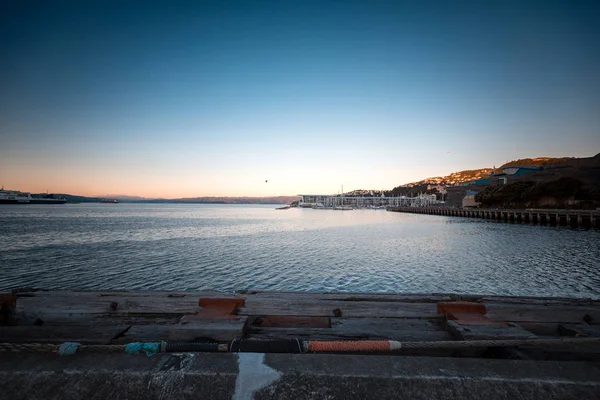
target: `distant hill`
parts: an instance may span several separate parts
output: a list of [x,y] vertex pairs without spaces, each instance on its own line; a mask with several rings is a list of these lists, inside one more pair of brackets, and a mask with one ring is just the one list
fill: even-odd
[[405,185],[406,186],[419,186],[423,185],[434,184],[449,185],[449,186],[468,181],[479,179],[483,177],[492,173],[493,168],[481,168],[483,169],[469,170],[465,170],[457,172],[452,173],[446,176],[434,177],[427,178],[421,181],[415,182]]
[[529,158],[514,160],[507,163],[501,166],[500,168],[511,166],[543,166],[544,164],[551,163],[562,162],[574,159],[574,157],[551,158],[549,157],[539,157],[537,158]]
[[[409,187],[414,186],[419,186],[431,184],[440,184],[450,186],[469,181],[480,179],[493,172],[493,168],[483,168],[479,169],[458,171],[445,176],[433,177],[427,178],[417,182],[414,182],[404,185]],[[523,166],[543,166],[544,164],[551,163],[562,162],[574,159],[573,157],[563,157],[559,158],[543,157],[536,158],[527,158],[510,161],[499,167],[498,169],[516,165]]]
[[[66,194],[51,194],[56,198],[65,198],[70,203],[82,203],[99,202],[100,200],[99,198],[93,197],[89,197],[76,195]],[[47,195],[47,193],[35,194],[32,193],[31,196],[33,197],[37,197],[41,198]]]
[[138,196],[119,195],[117,194],[108,194],[110,195],[100,196],[96,196],[99,198],[118,199],[116,200],[123,201],[131,201],[150,200],[154,200],[154,198],[150,198]]
[[[135,196],[114,196],[90,197],[67,194],[54,194],[54,197],[63,197],[67,199],[69,203],[96,203],[105,198],[115,199],[125,203],[181,203],[216,204],[289,204],[299,199],[299,196],[281,196],[259,197],[200,197],[190,198],[168,199],[152,199]],[[48,194],[44,193],[42,194],[32,194],[33,197],[42,197]]]
[[150,200],[147,202],[186,203],[202,203],[235,204],[289,204],[299,199],[299,196],[273,196],[271,197],[202,197],[161,200]]

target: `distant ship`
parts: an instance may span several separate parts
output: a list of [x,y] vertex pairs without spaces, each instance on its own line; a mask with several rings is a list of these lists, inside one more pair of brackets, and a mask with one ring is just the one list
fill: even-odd
[[10,190],[6,190],[2,187],[0,190],[0,204],[29,204],[29,193],[25,193],[18,191]]
[[32,197],[30,193],[26,192],[22,192],[13,190],[6,190],[2,187],[0,190],[0,204],[63,204],[67,202],[67,199],[59,197],[55,197],[51,194],[48,194],[40,198],[36,197]]
[[101,198],[100,203],[106,203],[115,204],[120,202],[116,199],[102,199]]
[[40,198],[37,198],[29,196],[29,204],[63,204],[67,202],[67,199],[58,197],[54,197],[54,195],[50,194],[48,194]]

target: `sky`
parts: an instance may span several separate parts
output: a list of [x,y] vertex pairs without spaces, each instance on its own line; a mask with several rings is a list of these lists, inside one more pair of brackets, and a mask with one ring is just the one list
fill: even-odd
[[203,196],[260,196],[329,193],[359,189],[390,189],[399,185],[460,170],[497,166],[511,159],[544,156],[590,157],[600,152],[600,1],[563,1],[324,1],[49,1],[6,0],[0,3],[0,186],[24,191],[97,195],[114,194],[172,198]]

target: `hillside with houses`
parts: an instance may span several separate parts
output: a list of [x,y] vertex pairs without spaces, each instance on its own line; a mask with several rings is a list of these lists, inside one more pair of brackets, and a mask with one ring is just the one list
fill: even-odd
[[494,168],[481,168],[483,169],[466,170],[455,172],[445,176],[431,177],[404,185],[407,187],[411,187],[425,185],[444,185],[451,186],[465,182],[480,179],[492,173]]
[[[480,168],[482,169],[466,170],[455,172],[445,176],[431,177],[419,181],[406,184],[402,186],[409,187],[427,185],[439,185],[452,186],[471,181],[482,179],[491,174],[494,170],[494,168]],[[564,162],[575,158],[569,157],[554,158],[550,157],[538,157],[536,158],[527,158],[509,161],[496,169],[501,169],[499,170],[512,166],[542,166],[546,164]]]

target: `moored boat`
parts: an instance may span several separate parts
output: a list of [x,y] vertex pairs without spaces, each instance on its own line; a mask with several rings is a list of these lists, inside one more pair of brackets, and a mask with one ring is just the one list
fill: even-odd
[[29,203],[29,193],[22,192],[13,190],[6,190],[2,187],[0,190],[0,204],[25,204]]
[[338,210],[345,211],[354,210],[354,208],[350,206],[337,206],[332,209],[334,210]]
[[60,197],[56,197],[52,194],[47,194],[42,197],[32,197],[29,192],[24,192],[12,190],[6,190],[2,187],[0,190],[0,204],[63,204],[67,202],[67,199]]

